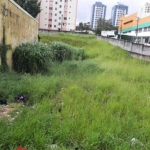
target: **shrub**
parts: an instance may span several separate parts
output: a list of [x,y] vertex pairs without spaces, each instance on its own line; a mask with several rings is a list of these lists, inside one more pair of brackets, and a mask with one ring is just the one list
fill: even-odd
[[53,54],[53,60],[59,61],[62,62],[64,60],[71,60],[72,56],[72,49],[69,45],[59,42],[53,42],[50,46],[50,48]]
[[54,42],[50,44],[50,50],[52,51],[53,55],[53,60],[55,60],[61,62],[65,60],[80,60],[84,59],[85,56],[84,49],[79,48],[75,48],[70,46],[67,44],[60,42]]
[[73,53],[72,59],[75,60],[81,60],[85,59],[85,50],[82,48],[74,48]]
[[61,62],[65,60],[83,60],[85,57],[84,49],[80,48],[75,48],[68,45],[64,43],[60,42],[52,42],[54,43],[47,45],[49,44],[36,43],[32,44],[30,43],[26,43],[21,45],[16,48],[13,54],[13,69],[18,72],[24,72],[33,74],[34,73],[38,73],[48,71],[49,65],[51,60]]
[[21,45],[16,48],[13,54],[13,69],[18,72],[34,73],[43,72],[48,70],[48,64],[52,58],[53,57],[51,51],[49,51],[49,49],[47,45],[40,43],[36,43],[32,44],[30,43],[26,43]]

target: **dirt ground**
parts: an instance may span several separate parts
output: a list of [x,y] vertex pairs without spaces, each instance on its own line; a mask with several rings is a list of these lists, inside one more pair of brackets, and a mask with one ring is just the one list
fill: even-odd
[[11,113],[15,111],[15,113],[16,115],[20,113],[17,111],[18,105],[14,104],[9,104],[11,105],[5,105],[7,106],[0,105],[0,119],[7,118],[5,117],[11,118],[12,118],[12,117]]
[[5,105],[7,106],[0,106],[0,119],[1,119],[5,117],[9,117],[10,116],[9,113],[15,109],[11,106],[9,105]]

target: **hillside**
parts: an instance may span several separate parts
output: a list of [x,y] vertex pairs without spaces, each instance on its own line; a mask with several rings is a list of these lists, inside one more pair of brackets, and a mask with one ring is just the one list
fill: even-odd
[[[94,36],[89,36],[66,34],[61,34],[57,35],[41,35],[41,42],[50,43],[53,41],[60,41],[75,47],[85,48],[86,57],[84,60],[72,61],[65,61],[61,63],[51,63],[48,73],[32,75],[28,74],[18,74],[13,72],[0,74],[0,96],[6,98],[11,106],[15,109],[10,113],[11,119],[6,117],[0,120],[0,150],[13,150],[18,147],[22,146],[30,150],[48,150],[52,149],[67,150],[130,150],[128,149],[145,150],[150,149],[150,119],[149,115],[150,95],[150,63],[145,61],[133,58],[126,52],[121,49],[121,48],[113,46],[106,42],[97,40]],[[29,103],[26,107],[14,102],[14,98],[18,93],[23,93],[29,97]]]

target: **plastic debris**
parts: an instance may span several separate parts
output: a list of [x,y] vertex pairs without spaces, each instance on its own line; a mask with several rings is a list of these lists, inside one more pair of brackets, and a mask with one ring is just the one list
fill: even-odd
[[20,94],[16,96],[15,99],[16,100],[19,102],[23,102],[23,105],[27,105],[26,104],[29,99],[28,97],[22,94]]

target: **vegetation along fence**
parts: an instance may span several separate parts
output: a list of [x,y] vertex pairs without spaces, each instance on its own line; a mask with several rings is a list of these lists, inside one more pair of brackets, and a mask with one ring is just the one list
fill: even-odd
[[97,38],[101,40],[104,40],[109,42],[110,44],[121,47],[123,49],[129,52],[132,56],[137,57],[141,59],[144,59],[150,61],[150,46],[142,44],[135,43],[127,41],[115,39],[113,38],[111,38],[99,36]]

